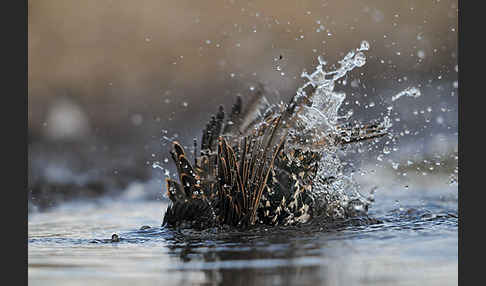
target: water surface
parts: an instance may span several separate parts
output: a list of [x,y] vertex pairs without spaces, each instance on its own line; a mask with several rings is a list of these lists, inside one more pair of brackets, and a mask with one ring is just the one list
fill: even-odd
[[[166,201],[121,200],[103,200],[67,203],[48,211],[28,214],[28,273],[30,285],[172,285],[176,284],[195,285],[457,285],[458,249],[457,186],[434,189],[395,189],[377,193],[375,202],[370,209],[370,216],[382,221],[374,225],[358,220],[334,228],[318,223],[297,227],[262,228],[245,232],[189,231],[173,231],[160,227],[166,205]],[[119,234],[122,241],[115,243],[109,242],[113,233]],[[140,230],[145,224],[152,227]]]

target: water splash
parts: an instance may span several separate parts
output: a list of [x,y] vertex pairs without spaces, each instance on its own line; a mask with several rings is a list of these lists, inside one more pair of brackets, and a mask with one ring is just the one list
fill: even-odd
[[167,169],[161,166],[159,162],[153,162],[152,167],[154,169],[159,169],[163,171],[164,171],[164,175],[167,177],[171,176],[170,175],[170,171]]
[[418,88],[414,87],[410,87],[404,90],[392,97],[392,102],[398,100],[400,97],[405,96],[409,96],[415,98],[417,98],[421,96],[421,92]]
[[[309,151],[316,153],[318,162],[317,173],[312,174],[311,182],[301,182],[306,190],[311,189],[306,194],[313,202],[312,206],[316,208],[312,216],[322,216],[333,219],[340,219],[366,214],[371,202],[359,193],[359,186],[353,178],[353,173],[347,172],[341,158],[342,144],[349,137],[348,143],[353,135],[348,127],[343,128],[343,124],[349,125],[352,112],[343,116],[339,114],[342,105],[346,97],[346,93],[334,91],[336,82],[344,77],[349,72],[366,64],[366,57],[365,53],[370,47],[368,42],[363,41],[360,47],[347,53],[345,57],[338,62],[339,67],[329,71],[323,70],[327,63],[321,56],[317,58],[318,64],[314,71],[310,74],[304,71],[301,76],[308,80],[296,90],[296,94],[289,106],[277,104],[270,104],[266,102],[255,110],[257,115],[249,117],[251,122],[257,122],[253,128],[257,129],[261,126],[268,124],[265,114],[270,115],[274,112],[282,112],[290,109],[294,106],[290,122],[283,123],[283,132],[285,140],[284,148],[291,154],[296,150],[302,153]],[[307,202],[302,208],[302,214],[295,218],[293,211],[287,210],[291,215],[283,223],[305,222],[310,217],[304,207],[308,207]],[[290,208],[296,208],[300,192],[295,192],[288,204],[283,198],[281,203]],[[385,118],[382,123],[371,127],[385,132],[392,122]],[[250,123],[246,117],[241,124],[245,129]],[[300,156],[295,162],[298,168],[303,161]],[[356,126],[361,136],[362,126]],[[190,187],[189,182],[185,181],[185,187]],[[265,111],[259,112],[261,108],[269,108]],[[154,168],[163,168],[154,164]],[[349,130],[349,135],[342,134]],[[280,205],[275,211],[280,212]],[[251,85],[250,90],[256,90]],[[223,184],[223,188],[229,187]],[[262,97],[263,102],[267,99]],[[164,136],[164,140],[169,139]]]
[[[331,144],[318,144],[318,142],[331,141],[339,134],[340,119],[348,119],[352,116],[352,112],[345,116],[340,116],[339,112],[347,94],[334,91],[336,82],[357,67],[362,67],[366,62],[366,56],[364,52],[369,50],[370,46],[367,41],[363,41],[360,47],[349,52],[343,59],[338,62],[340,66],[335,70],[325,71],[324,66],[328,64],[321,56],[317,57],[319,62],[314,72],[310,74],[304,71],[301,76],[308,80],[297,91],[297,100],[306,100],[313,103],[303,107],[290,133],[287,145],[293,148],[297,148],[319,152],[322,156],[320,161],[316,179],[314,183],[313,196],[320,206],[325,216],[335,218],[341,218],[366,213],[371,202],[359,193],[359,186],[350,174],[344,173],[344,165],[339,155],[340,148],[336,142],[327,142]],[[386,130],[391,126],[390,118],[384,117],[380,125]],[[314,88],[313,92],[306,92],[310,87]]]
[[[295,127],[291,135],[292,140],[288,145],[292,147],[297,147],[295,143],[298,145],[305,145],[300,147],[306,149],[312,148],[313,144],[307,144],[321,142],[325,138],[333,138],[332,134],[337,132],[338,120],[342,118],[349,118],[352,114],[343,117],[338,115],[340,108],[346,97],[345,93],[335,92],[334,90],[336,81],[343,77],[350,71],[357,67],[363,66],[366,62],[366,57],[363,51],[369,50],[369,42],[363,41],[360,47],[353,51],[350,51],[343,59],[338,62],[340,66],[337,70],[325,71],[324,66],[328,64],[320,55],[318,58],[319,63],[313,73],[309,74],[304,71],[301,76],[309,80],[297,90],[296,100],[305,100],[313,103],[309,106],[304,106],[302,112],[299,113]],[[314,90],[313,92],[306,92],[311,86]],[[295,140],[298,136],[299,140]]]

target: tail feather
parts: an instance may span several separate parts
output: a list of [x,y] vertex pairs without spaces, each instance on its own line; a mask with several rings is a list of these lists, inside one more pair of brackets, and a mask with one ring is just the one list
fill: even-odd
[[223,131],[223,134],[237,134],[239,130],[238,130],[242,120],[242,114],[241,116],[243,106],[242,102],[242,98],[241,95],[237,95],[236,100],[232,107],[232,110],[228,119],[225,124]]
[[264,109],[269,106],[269,104],[265,96],[263,84],[262,86],[261,82],[256,89],[256,93],[253,95],[241,114],[238,128],[239,134],[243,135],[247,135],[254,125],[259,122],[259,118],[261,117]]

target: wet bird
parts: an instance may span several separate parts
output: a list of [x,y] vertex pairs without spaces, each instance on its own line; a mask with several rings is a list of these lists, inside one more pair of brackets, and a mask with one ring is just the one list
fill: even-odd
[[[163,225],[170,227],[185,227],[199,229],[223,226],[235,227],[242,229],[257,225],[289,225],[306,222],[324,213],[327,206],[315,196],[315,183],[320,162],[325,153],[326,146],[339,146],[380,137],[386,134],[386,128],[379,124],[345,124],[337,125],[333,132],[317,138],[307,138],[304,131],[306,123],[299,119],[299,114],[312,104],[312,94],[316,91],[316,87],[310,87],[310,96],[294,96],[288,104],[281,103],[261,112],[265,101],[264,90],[261,86],[244,108],[241,96],[237,97],[228,117],[222,105],[203,130],[200,144],[194,139],[194,158],[192,162],[179,142],[173,142],[170,153],[177,170],[177,179],[166,178],[168,196],[170,203],[163,218]],[[330,176],[320,180],[330,183],[337,178]]]

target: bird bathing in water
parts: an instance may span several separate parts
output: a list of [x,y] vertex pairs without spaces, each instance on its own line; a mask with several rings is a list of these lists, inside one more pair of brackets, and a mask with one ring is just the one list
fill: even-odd
[[339,69],[329,72],[323,70],[324,63],[319,56],[320,63],[312,74],[302,73],[308,80],[287,103],[268,105],[262,85],[244,107],[242,97],[238,96],[227,117],[222,105],[202,131],[200,145],[194,138],[194,159],[190,160],[181,144],[173,141],[170,153],[177,169],[177,179],[166,178],[167,194],[170,202],[163,219],[163,226],[202,229],[225,226],[243,229],[258,225],[273,226],[305,223],[316,217],[343,218],[366,214],[369,202],[358,198],[352,199],[339,190],[347,187],[342,177],[337,151],[345,145],[379,138],[387,134],[388,122],[360,124],[341,121],[337,113],[346,95],[334,91],[334,82],[354,68],[364,65],[366,59],[362,51],[367,50],[369,46],[364,41],[360,48],[350,52],[341,60]]

